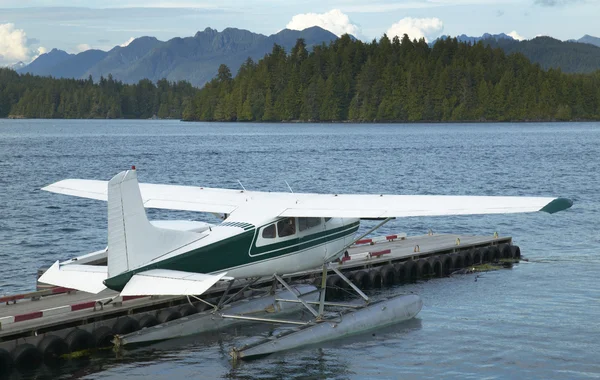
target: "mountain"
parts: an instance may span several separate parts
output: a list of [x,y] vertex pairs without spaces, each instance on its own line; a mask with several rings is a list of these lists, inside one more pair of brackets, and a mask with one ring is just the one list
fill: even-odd
[[26,64],[24,62],[20,61],[16,63],[9,66],[8,67],[16,71],[26,66]]
[[580,43],[585,43],[594,45],[600,47],[600,38],[592,36],[586,34],[581,38],[578,40],[576,41]]
[[52,75],[52,69],[73,56],[73,55],[66,52],[62,50],[56,49],[52,49],[50,52],[42,54],[36,59],[28,65],[16,71],[22,73],[29,73],[42,76]]
[[56,77],[87,78],[90,74],[95,80],[110,73],[114,78],[127,83],[134,83],[146,78],[155,82],[164,78],[170,81],[186,80],[197,86],[201,86],[216,76],[219,65],[223,63],[235,74],[243,62],[249,57],[256,61],[271,51],[275,43],[281,45],[289,52],[299,38],[304,38],[308,48],[337,39],[337,35],[318,27],[312,27],[301,31],[285,29],[275,34],[268,36],[234,28],[226,28],[222,32],[209,28],[197,33],[193,37],[175,38],[162,42],[153,37],[139,37],[126,46],[118,46],[107,52],[92,50],[74,55],[55,49],[41,56],[20,71],[41,75],[50,75]]
[[562,41],[549,37],[538,37],[531,40],[520,41],[503,39],[501,40],[484,40],[483,43],[492,47],[503,49],[507,54],[516,53],[521,53],[534,63],[538,63],[543,69],[560,68],[563,72],[572,73],[589,73],[600,69],[600,47],[584,43],[568,41]]
[[102,60],[107,56],[107,52],[100,50],[91,49],[72,56],[68,59],[64,61],[52,68],[51,75],[58,78],[79,78],[84,76],[88,70]]
[[[146,54],[142,54],[144,50],[140,49],[136,58],[125,63],[108,65],[105,59],[87,72],[95,78],[110,72],[114,78],[129,83],[134,83],[145,78],[155,81],[165,78],[171,81],[187,80],[196,86],[201,86],[216,76],[219,64],[226,64],[234,74],[248,57],[258,60],[271,51],[274,43],[281,45],[288,51],[293,47],[298,38],[304,38],[308,47],[337,39],[336,35],[317,26],[300,31],[285,29],[276,34],[268,36],[234,28],[227,28],[220,32],[214,29],[208,28],[201,32],[196,33],[193,37],[175,38],[165,42],[157,42],[150,47]],[[136,39],[129,46],[122,48],[121,55],[128,53],[130,49],[136,46]]]
[[[455,37],[460,42],[465,42],[473,44],[483,40],[514,40],[514,38],[504,33],[496,34],[485,33],[481,36],[477,37],[472,36],[468,36],[464,34]],[[440,39],[445,39],[453,37],[448,35],[444,35],[439,37],[429,44],[432,46]]]
[[153,37],[141,37],[134,40],[127,46],[117,46],[110,50],[103,59],[87,69],[82,75],[92,75],[95,79],[111,74],[115,77],[123,77],[124,72],[126,72],[128,67],[140,59],[156,46],[165,43]]

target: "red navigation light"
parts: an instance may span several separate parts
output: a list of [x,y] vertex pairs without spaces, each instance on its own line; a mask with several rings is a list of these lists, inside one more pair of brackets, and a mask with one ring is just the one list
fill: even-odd
[[136,169],[135,165],[132,165],[131,168],[131,170],[136,170]]

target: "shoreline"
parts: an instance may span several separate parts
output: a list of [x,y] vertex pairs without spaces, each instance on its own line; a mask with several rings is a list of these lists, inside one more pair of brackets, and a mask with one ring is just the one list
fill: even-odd
[[161,118],[150,118],[146,119],[136,118],[117,118],[113,119],[97,118],[50,118],[52,119],[40,118],[10,117],[0,117],[0,120],[25,120],[29,121],[34,120],[74,120],[83,121],[87,120],[94,121],[102,120],[107,121],[123,121],[127,120],[142,121],[177,121],[185,123],[205,123],[254,124],[412,124],[494,124],[517,123],[529,124],[542,123],[581,123],[600,122],[600,118],[595,119],[551,120],[465,120],[439,121],[433,120],[411,121],[397,121],[393,120],[385,121],[360,121],[350,120],[328,121],[283,120],[279,121],[228,121],[206,120],[187,120],[171,118],[159,119]]

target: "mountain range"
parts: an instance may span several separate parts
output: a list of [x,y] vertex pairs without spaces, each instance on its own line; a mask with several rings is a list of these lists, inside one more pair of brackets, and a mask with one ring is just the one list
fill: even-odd
[[[186,80],[199,87],[214,78],[220,64],[225,63],[234,74],[248,57],[257,61],[272,50],[273,44],[279,44],[289,52],[299,38],[303,38],[308,48],[337,39],[336,35],[319,27],[311,27],[301,31],[285,29],[275,34],[268,36],[234,28],[226,28],[222,32],[209,28],[197,33],[192,37],[176,38],[166,41],[161,41],[153,37],[142,37],[135,39],[126,46],[117,46],[108,51],[96,50],[88,50],[75,55],[56,49],[41,55],[28,65],[21,65],[13,67],[17,72],[61,78],[86,78],[91,75],[95,80],[110,75],[126,83],[136,83],[140,80],[147,78],[155,82],[164,78],[170,81]],[[495,48],[502,48],[507,53],[522,53],[533,62],[538,63],[545,69],[558,68],[565,72],[574,73],[585,73],[600,70],[600,38],[586,35],[578,40],[562,41],[547,37],[538,37],[531,40],[519,41],[504,33],[496,34],[485,34],[477,37],[462,35],[456,37],[459,42],[476,43],[480,41]]]
[[101,76],[107,77],[110,73],[114,78],[127,83],[134,83],[145,78],[155,81],[165,78],[170,81],[186,80],[197,86],[202,86],[216,75],[219,65],[224,63],[235,73],[248,56],[257,61],[272,50],[274,43],[279,44],[289,52],[299,38],[303,38],[308,48],[337,39],[336,35],[319,27],[311,27],[301,31],[285,29],[275,34],[268,36],[234,28],[228,28],[219,33],[216,29],[207,28],[192,37],[176,38],[166,41],[160,41],[153,37],[139,37],[126,46],[117,46],[107,52],[99,50],[88,50],[78,54],[72,54],[56,49],[41,55],[30,64],[17,70],[18,72],[61,78],[86,78],[91,75],[96,81]]
[[586,34],[581,38],[577,40],[577,42],[591,44],[600,47],[600,38],[592,36]]
[[[506,34],[487,34],[477,37],[462,35],[455,37],[459,41],[473,44],[480,42],[493,48],[502,48],[506,54],[520,53],[526,56],[531,62],[538,63],[544,69],[560,69],[567,73],[589,73],[600,69],[600,38],[586,35],[578,40],[562,41],[551,37],[541,36],[528,40],[517,40]],[[438,39],[449,38],[449,36],[443,36],[433,41],[429,46],[433,46]]]

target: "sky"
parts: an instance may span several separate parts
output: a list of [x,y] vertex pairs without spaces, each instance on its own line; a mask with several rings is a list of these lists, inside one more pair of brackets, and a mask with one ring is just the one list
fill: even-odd
[[412,38],[425,38],[430,41],[441,35],[460,35],[479,36],[485,33],[505,33],[519,39],[530,39],[540,35],[548,35],[562,40],[579,38],[586,34],[600,37],[600,0],[370,0],[221,0],[217,2],[205,0],[107,0],[101,1],[81,0],[0,0],[0,66],[13,64],[20,61],[28,63],[41,54],[55,48],[75,53],[90,49],[108,50],[118,45],[125,45],[135,38],[143,36],[154,36],[163,41],[176,37],[191,36],[209,26],[220,31],[229,26],[267,35],[276,33],[285,28],[300,30],[315,25],[323,27],[338,35],[349,33],[360,39],[367,41],[381,37],[385,32],[389,36],[408,34]]

